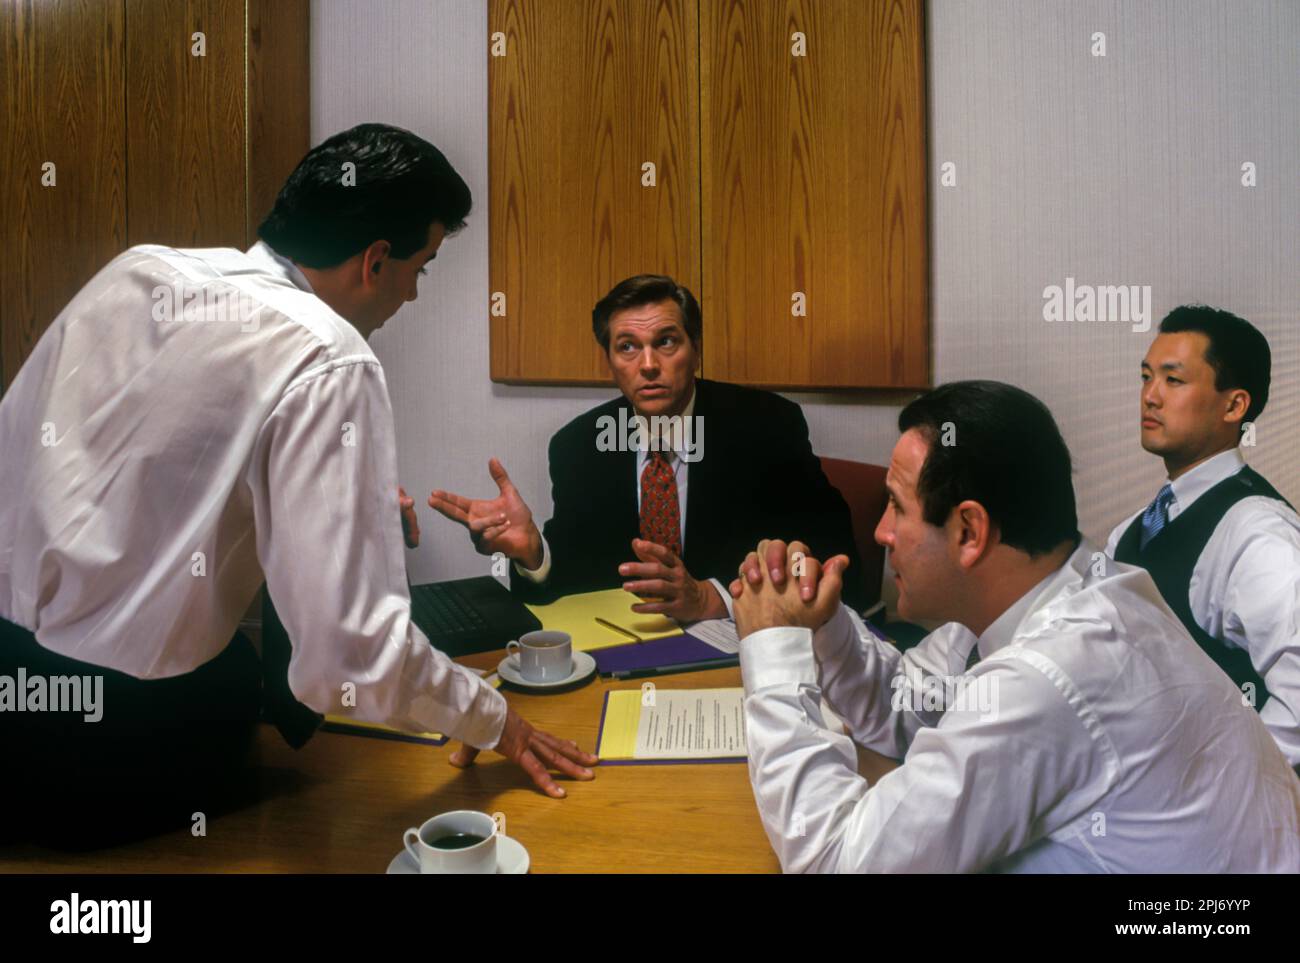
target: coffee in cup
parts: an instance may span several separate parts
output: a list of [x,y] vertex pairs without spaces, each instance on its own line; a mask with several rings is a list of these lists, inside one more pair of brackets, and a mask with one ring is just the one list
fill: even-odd
[[506,646],[511,665],[526,681],[539,683],[559,681],[569,677],[573,672],[572,639],[568,633],[550,630],[538,630],[522,635],[518,641],[510,641]]
[[408,828],[404,834],[404,844],[407,851],[415,860],[422,874],[489,874],[497,872],[497,826],[491,815],[475,811],[453,811],[430,818],[418,828]]

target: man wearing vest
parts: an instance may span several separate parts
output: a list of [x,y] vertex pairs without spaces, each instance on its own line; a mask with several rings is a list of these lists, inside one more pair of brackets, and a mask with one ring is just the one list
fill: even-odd
[[1292,766],[1300,766],[1300,518],[1282,495],[1244,461],[1238,444],[1265,408],[1270,382],[1270,349],[1264,336],[1248,322],[1225,311],[1203,306],[1180,306],[1165,317],[1141,367],[1141,443],[1144,449],[1163,458],[1169,477],[1152,502],[1113,530],[1106,553],[1120,562],[1144,566],[1194,639],[1253,701],[1265,725]]

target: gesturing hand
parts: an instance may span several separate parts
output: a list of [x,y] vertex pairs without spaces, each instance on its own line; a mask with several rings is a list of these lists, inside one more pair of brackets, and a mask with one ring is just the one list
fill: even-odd
[[489,471],[499,490],[498,497],[491,499],[473,499],[441,490],[434,490],[429,497],[428,504],[446,517],[466,527],[477,551],[485,556],[500,552],[530,569],[538,568],[543,560],[541,535],[533,521],[531,512],[511,481],[503,466],[495,457],[489,461]]
[[403,534],[406,547],[413,549],[419,546],[420,531],[417,517],[414,508],[414,500],[407,495],[403,488],[399,485],[399,506],[403,530]]
[[[566,794],[563,788],[556,784],[548,770],[553,768],[570,777],[581,780],[592,780],[595,774],[586,767],[598,764],[598,757],[584,751],[573,740],[563,740],[533,727],[513,710],[509,709],[501,737],[494,751],[508,758],[525,770],[538,788],[553,798],[563,798]],[[466,768],[473,764],[479,752],[476,748],[463,744],[450,757],[451,764],[459,768]]]
[[762,629],[779,626],[796,626],[817,629],[833,615],[840,602],[842,575],[850,563],[846,555],[835,556],[823,566],[808,554],[808,548],[798,540],[787,545],[780,540],[763,540],[740,566],[741,577],[732,582],[729,590],[736,601],[733,606],[738,635],[743,638]]
[[639,596],[649,596],[656,600],[631,605],[632,611],[642,614],[663,614],[680,621],[694,621],[707,618],[721,618],[727,615],[726,606],[711,583],[694,579],[676,554],[664,547],[646,540],[634,539],[630,545],[640,561],[623,563],[619,566],[619,574],[636,580],[623,583],[624,589]]

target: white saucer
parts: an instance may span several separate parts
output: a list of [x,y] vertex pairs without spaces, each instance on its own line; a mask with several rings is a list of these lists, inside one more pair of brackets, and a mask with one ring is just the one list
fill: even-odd
[[565,678],[553,681],[537,682],[526,680],[511,664],[511,656],[508,656],[499,663],[497,671],[503,680],[517,687],[541,690],[557,688],[572,684],[586,678],[596,670],[596,660],[587,652],[575,651],[572,655],[573,671]]
[[[530,857],[523,845],[513,838],[501,835],[497,841],[498,874],[526,874],[530,866]],[[416,861],[404,847],[391,861],[386,871],[388,875],[419,875],[419,867]]]

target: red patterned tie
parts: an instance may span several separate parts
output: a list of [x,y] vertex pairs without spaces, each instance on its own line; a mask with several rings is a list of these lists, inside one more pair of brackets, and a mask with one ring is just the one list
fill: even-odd
[[680,557],[681,553],[680,536],[680,509],[674,470],[662,452],[652,452],[641,477],[640,537],[665,547]]

